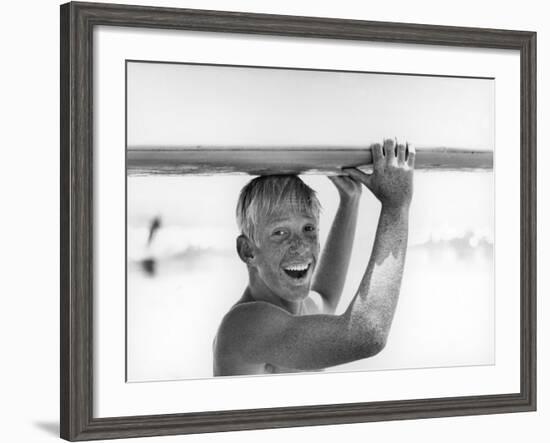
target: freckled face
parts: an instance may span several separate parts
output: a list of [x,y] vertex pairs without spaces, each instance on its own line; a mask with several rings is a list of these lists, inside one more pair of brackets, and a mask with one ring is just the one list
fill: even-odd
[[311,214],[301,213],[296,214],[289,211],[279,211],[260,221],[257,226],[256,235],[255,265],[261,280],[277,295],[288,302],[296,302],[304,300],[308,296],[319,253],[318,226],[318,219]]

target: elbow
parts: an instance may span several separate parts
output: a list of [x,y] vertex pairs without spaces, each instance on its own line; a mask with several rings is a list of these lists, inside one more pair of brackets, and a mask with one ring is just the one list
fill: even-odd
[[372,357],[378,354],[385,348],[386,344],[386,337],[384,336],[375,336],[377,337],[373,337],[372,341],[369,342],[367,353],[367,357]]
[[387,322],[383,322],[371,317],[366,319],[363,318],[355,322],[351,321],[348,327],[349,337],[357,359],[361,359],[373,357],[381,352],[385,349],[389,332],[389,326]]
[[363,338],[359,346],[358,353],[361,359],[368,358],[372,357],[378,354],[385,348],[387,340],[387,336],[378,332],[373,331]]

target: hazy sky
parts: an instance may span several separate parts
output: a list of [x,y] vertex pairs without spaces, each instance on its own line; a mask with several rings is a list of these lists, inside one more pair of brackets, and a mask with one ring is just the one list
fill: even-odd
[[130,148],[142,146],[160,147],[206,145],[232,145],[241,146],[266,145],[312,145],[361,146],[391,136],[409,140],[419,146],[440,146],[485,149],[494,149],[494,81],[489,79],[470,79],[301,70],[244,68],[177,64],[140,63],[130,62],[128,66],[128,144]]

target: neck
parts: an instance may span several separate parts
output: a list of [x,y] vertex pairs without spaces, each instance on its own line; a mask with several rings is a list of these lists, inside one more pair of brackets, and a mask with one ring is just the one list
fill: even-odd
[[249,284],[245,291],[245,296],[256,301],[263,301],[280,307],[290,313],[295,315],[300,313],[303,305],[303,301],[294,302],[285,300],[272,291],[253,270],[249,270]]

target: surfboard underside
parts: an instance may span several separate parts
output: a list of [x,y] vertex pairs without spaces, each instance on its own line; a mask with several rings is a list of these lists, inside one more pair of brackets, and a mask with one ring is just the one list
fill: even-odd
[[[372,154],[370,149],[352,148],[270,148],[195,147],[191,148],[135,148],[127,150],[127,175],[177,175],[188,174],[199,175],[232,174],[269,175],[278,174],[338,174],[344,167],[358,167],[365,170],[372,169]],[[450,148],[424,148],[417,148],[415,170],[449,170],[460,171],[493,170],[493,151]]]

